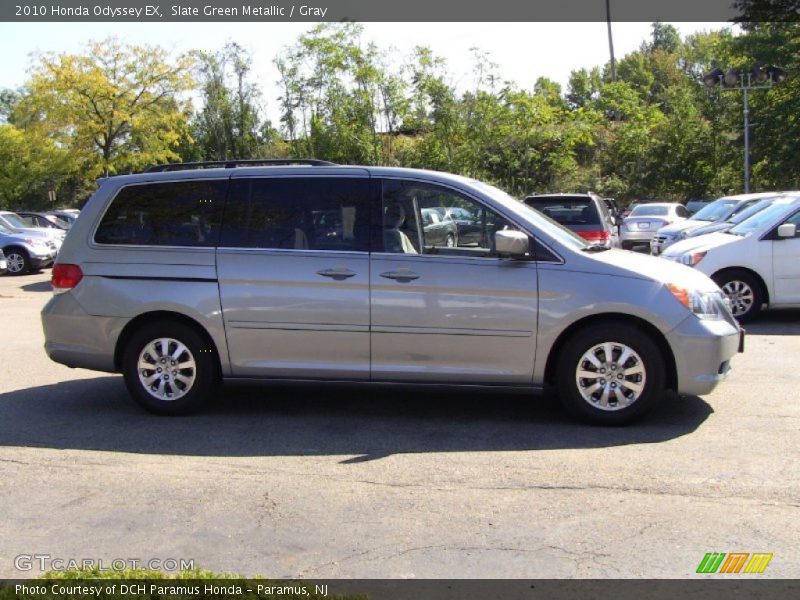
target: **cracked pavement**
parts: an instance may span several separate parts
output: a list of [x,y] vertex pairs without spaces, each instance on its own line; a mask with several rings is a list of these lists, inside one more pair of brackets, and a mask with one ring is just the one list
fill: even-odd
[[13,556],[38,553],[65,558],[186,558],[202,568],[253,575],[316,578],[385,578],[692,577],[705,552],[771,552],[775,555],[762,577],[797,577],[800,572],[800,468],[797,456],[800,404],[797,400],[800,311],[774,312],[749,325],[746,354],[735,357],[731,377],[707,397],[669,397],[646,421],[627,428],[598,428],[573,423],[551,399],[509,395],[401,392],[226,386],[217,405],[205,414],[184,418],[159,418],[143,413],[128,399],[120,377],[63,367],[45,357],[38,312],[50,295],[46,271],[38,275],[0,278],[0,305],[4,319],[0,385],[0,577],[34,577],[40,572],[15,570]]

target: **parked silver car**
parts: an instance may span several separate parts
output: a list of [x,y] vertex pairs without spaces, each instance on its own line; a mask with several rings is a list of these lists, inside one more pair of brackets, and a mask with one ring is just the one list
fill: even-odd
[[[370,384],[422,384],[536,391],[552,384],[566,407],[582,419],[616,425],[643,416],[670,388],[684,394],[707,394],[728,374],[731,358],[740,350],[744,334],[727,309],[720,290],[709,277],[681,264],[590,244],[496,188],[461,176],[411,169],[338,166],[313,160],[300,167],[293,161],[258,161],[197,169],[172,164],[141,174],[105,178],[72,227],[52,272],[54,295],[42,311],[46,350],[51,359],[69,366],[122,373],[131,396],[150,412],[173,414],[190,412],[214,397],[219,380],[297,380]],[[481,225],[480,243],[454,247],[428,243],[421,219],[422,209],[463,206]]]
[[20,275],[49,266],[53,263],[57,252],[55,244],[44,234],[36,231],[23,233],[8,228],[0,223],[0,247],[4,252],[7,264],[8,274],[13,275]]
[[650,245],[650,241],[658,230],[669,224],[685,220],[689,215],[685,207],[678,203],[648,203],[636,205],[631,212],[623,221],[620,227],[620,237],[622,249],[630,249],[638,245]]
[[8,264],[4,253],[2,249],[0,249],[0,275],[2,275],[6,273]]
[[56,246],[56,250],[60,248],[66,235],[66,231],[61,229],[45,227],[38,227],[27,221],[15,213],[10,211],[0,211],[0,225],[17,233],[24,235],[35,234],[36,236],[43,235]]

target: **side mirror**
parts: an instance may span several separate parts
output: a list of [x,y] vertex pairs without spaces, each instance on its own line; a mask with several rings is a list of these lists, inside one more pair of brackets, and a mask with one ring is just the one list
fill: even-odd
[[777,230],[777,238],[792,238],[796,236],[797,230],[797,225],[790,223],[784,223],[779,226]]
[[495,243],[496,253],[501,256],[522,257],[529,253],[530,249],[528,235],[522,232],[511,230],[500,230],[495,233]]

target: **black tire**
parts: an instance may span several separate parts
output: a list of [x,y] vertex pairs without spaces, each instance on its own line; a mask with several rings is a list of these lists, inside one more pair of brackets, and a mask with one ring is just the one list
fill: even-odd
[[23,275],[29,273],[31,270],[31,262],[28,253],[22,248],[13,247],[6,250],[5,251],[8,266],[7,273],[10,275]]
[[[640,329],[625,323],[599,323],[580,330],[570,337],[563,346],[558,358],[557,387],[560,400],[567,410],[583,421],[604,425],[623,425],[639,419],[652,409],[663,397],[665,390],[665,362],[657,343],[650,335]],[[593,349],[611,342],[612,363],[608,363],[608,378],[603,380],[598,367],[591,366],[583,357]],[[582,392],[592,398],[591,388],[602,383],[601,387],[614,386],[614,398],[607,402],[609,409],[600,408],[600,403],[583,398]],[[633,374],[620,377],[616,360],[620,358],[624,345],[634,352],[625,360],[626,372],[636,371],[639,364],[643,370],[643,375]],[[635,396],[635,390],[625,387],[625,383],[638,386],[642,378],[644,381],[638,396],[628,406],[620,406],[627,399],[619,397],[627,395]],[[597,377],[593,379],[578,379],[578,368],[597,369]],[[596,360],[604,364],[605,350],[599,350],[600,355],[594,354]],[[595,394],[602,395],[599,390]]]
[[723,291],[730,301],[730,308],[735,318],[741,322],[749,321],[758,315],[764,302],[765,298],[762,285],[758,278],[747,271],[739,269],[731,269],[715,274],[712,278]]
[[[219,379],[218,365],[215,351],[195,329],[182,323],[167,320],[147,323],[135,332],[128,340],[124,349],[122,364],[122,371],[127,389],[134,400],[141,406],[150,412],[161,415],[184,415],[198,411],[210,401],[218,387]],[[140,378],[139,359],[146,347],[157,339],[169,339],[184,345],[188,353],[181,353],[172,365],[160,364],[158,357],[147,355],[147,363],[152,359],[154,368],[142,370],[142,377],[157,377],[156,382],[160,383],[161,375],[156,375],[156,368],[164,368],[164,379],[172,378],[172,383],[165,381],[162,388],[166,394],[171,390],[178,397],[169,399],[158,397],[158,390],[150,392]],[[195,368],[177,369],[178,365],[189,364],[190,357],[194,361]],[[177,351],[177,344],[170,343],[167,347],[167,355]],[[189,379],[193,374],[194,378],[190,386],[184,385],[180,378]],[[170,372],[179,377],[167,373],[170,368],[176,369]]]
[[630,250],[633,246],[634,245],[629,242],[623,241],[621,243],[621,248],[625,250]]

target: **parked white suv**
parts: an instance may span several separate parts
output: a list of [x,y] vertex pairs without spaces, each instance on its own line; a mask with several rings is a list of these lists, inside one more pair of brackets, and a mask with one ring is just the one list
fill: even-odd
[[800,193],[791,193],[776,199],[771,206],[761,211],[724,233],[713,233],[682,241],[668,248],[662,257],[690,265],[712,277],[729,299],[732,313],[741,321],[753,318],[765,304],[771,307],[800,306]]

